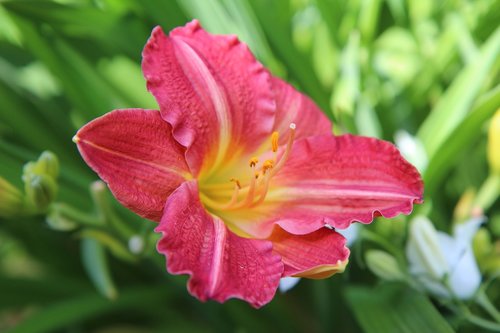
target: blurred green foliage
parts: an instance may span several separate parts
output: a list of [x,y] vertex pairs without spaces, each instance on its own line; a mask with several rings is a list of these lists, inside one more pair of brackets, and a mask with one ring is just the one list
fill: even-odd
[[[163,258],[155,252],[154,223],[138,218],[116,203],[79,156],[71,138],[82,124],[113,109],[131,107],[156,108],[154,99],[147,93],[140,69],[141,51],[154,25],[161,25],[166,32],[196,17],[212,33],[237,34],[274,74],[285,78],[314,99],[335,124],[334,133],[349,132],[392,140],[404,129],[421,150],[400,148],[420,168],[426,184],[425,204],[416,208],[416,213],[428,215],[440,230],[450,231],[452,224],[471,215],[473,210],[481,209],[490,220],[481,230],[481,266],[490,302],[500,304],[500,259],[500,212],[498,203],[499,175],[489,170],[486,155],[488,121],[500,106],[500,2],[496,0],[351,0],[178,0],[174,1],[92,0],[0,0],[0,176],[9,184],[4,187],[23,189],[23,166],[48,149],[58,157],[60,166],[56,198],[50,206],[28,214],[21,209],[17,217],[0,216],[0,331],[11,332],[253,332],[279,331],[296,332],[448,332],[474,332],[494,326],[495,311],[478,304],[431,299],[407,284],[381,281],[366,268],[363,253],[377,248],[391,253],[391,263],[405,267],[406,216],[389,222],[382,219],[363,229],[355,246],[347,272],[327,280],[302,282],[289,293],[276,296],[272,303],[257,311],[237,299],[222,305],[213,302],[201,303],[186,293],[185,278],[166,274]],[[489,149],[500,154],[500,146]]]

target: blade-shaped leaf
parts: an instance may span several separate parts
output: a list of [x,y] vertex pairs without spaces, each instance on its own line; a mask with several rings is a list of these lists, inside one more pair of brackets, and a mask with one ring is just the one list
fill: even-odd
[[347,289],[345,294],[347,302],[365,333],[398,333],[402,332],[409,333],[420,333],[424,332],[443,333],[453,333],[454,331],[443,317],[439,313],[428,299],[420,293],[404,285],[398,284],[387,284],[374,288],[370,288],[358,286],[352,286]]
[[500,49],[500,28],[497,28],[480,50],[479,55],[463,69],[453,82],[446,92],[441,98],[419,129],[418,136],[423,143],[431,159],[439,149],[447,140],[452,132],[463,120],[469,112],[486,78],[491,74],[491,70],[497,60]]
[[117,291],[111,276],[104,247],[100,242],[93,238],[84,238],[81,243],[82,251],[82,260],[85,268],[88,274],[98,291],[103,295],[110,299],[113,299],[117,297]]

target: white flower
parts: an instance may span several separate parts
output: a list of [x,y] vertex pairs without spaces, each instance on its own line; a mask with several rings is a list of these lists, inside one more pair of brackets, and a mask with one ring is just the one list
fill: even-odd
[[474,295],[481,282],[481,275],[472,250],[472,239],[484,219],[483,217],[473,218],[462,224],[458,225],[454,228],[453,237],[445,233],[436,230],[430,220],[420,215],[411,221],[410,232],[406,250],[410,273],[415,276],[425,289],[435,295],[449,298],[453,296],[462,299],[469,299]]
[[416,137],[403,130],[398,130],[395,134],[395,141],[396,145],[400,150],[403,156],[411,163],[421,172],[425,171],[428,163],[428,159],[427,154],[423,145],[421,141]]
[[351,223],[349,227],[345,229],[336,229],[336,231],[346,238],[347,242],[346,241],[346,246],[350,246],[351,245],[357,240],[360,230],[361,225],[358,223]]
[[279,289],[281,293],[284,293],[293,288],[300,280],[300,278],[298,277],[283,277],[285,278],[281,278],[279,285]]

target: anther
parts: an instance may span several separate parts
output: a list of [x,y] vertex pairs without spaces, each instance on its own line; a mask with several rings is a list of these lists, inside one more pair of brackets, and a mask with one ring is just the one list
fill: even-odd
[[257,157],[252,157],[249,161],[249,166],[251,167],[255,167],[259,161]]
[[290,132],[286,147],[284,152],[280,159],[273,170],[271,176],[275,175],[284,165],[286,161],[287,160],[292,148],[295,135],[296,125],[295,123],[291,123],[289,127],[290,128]]
[[241,185],[238,179],[234,178],[231,178],[230,181],[235,183],[239,190],[240,188],[241,190]]
[[272,146],[272,150],[275,154],[276,153],[278,149],[279,133],[276,131],[275,130],[272,134],[271,139]]
[[272,160],[267,160],[263,163],[262,168],[262,173],[265,174],[266,174],[267,171],[272,169],[274,166],[274,161]]

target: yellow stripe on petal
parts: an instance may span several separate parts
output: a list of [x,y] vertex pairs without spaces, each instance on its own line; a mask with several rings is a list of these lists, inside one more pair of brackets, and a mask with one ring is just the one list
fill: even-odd
[[295,277],[300,277],[312,279],[323,279],[328,278],[332,276],[337,273],[340,273],[344,272],[349,260],[340,261],[340,259],[336,265],[322,265],[301,273],[293,275]]

